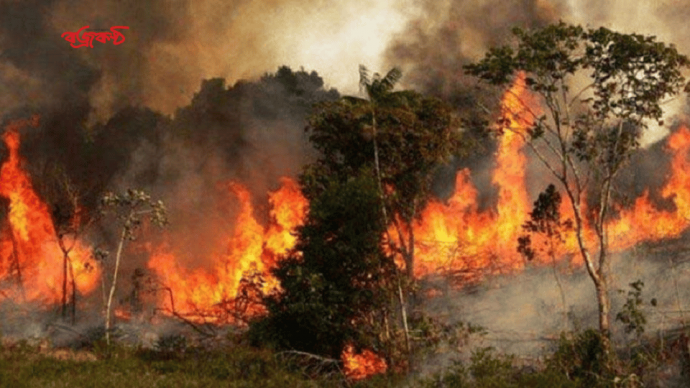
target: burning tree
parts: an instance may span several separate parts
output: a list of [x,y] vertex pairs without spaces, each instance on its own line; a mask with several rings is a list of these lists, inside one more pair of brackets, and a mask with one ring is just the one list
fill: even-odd
[[104,213],[110,210],[114,212],[121,223],[121,231],[119,237],[112,278],[108,295],[105,305],[106,310],[105,331],[107,344],[110,345],[110,336],[112,305],[113,298],[117,287],[118,274],[125,242],[134,240],[136,237],[136,232],[140,227],[142,223],[142,217],[146,216],[151,223],[160,226],[167,224],[167,218],[165,206],[162,201],[153,201],[147,193],[141,191],[130,189],[124,194],[120,195],[112,193],[107,193],[103,198],[101,202],[104,207]]
[[[0,281],[10,280],[16,285],[8,290],[15,289],[21,293],[17,296],[24,301],[43,301],[50,304],[63,300],[63,314],[67,306],[67,291],[68,269],[70,277],[73,312],[77,293],[87,293],[95,288],[100,272],[93,264],[89,250],[74,232],[69,239],[67,234],[51,215],[48,205],[41,198],[34,189],[34,185],[30,176],[24,168],[24,161],[19,153],[20,143],[20,135],[19,130],[29,125],[35,127],[39,125],[37,115],[30,120],[13,121],[8,124],[2,137],[8,151],[8,157],[0,168],[0,197],[8,200],[8,209],[0,237]],[[0,295],[10,297],[14,292],[6,292],[2,289]]]
[[[503,122],[501,126],[524,138],[536,156],[560,184],[572,209],[573,227],[579,253],[596,290],[599,315],[599,328],[602,335],[606,354],[610,354],[610,303],[608,293],[608,237],[607,220],[611,218],[612,192],[615,178],[638,145],[642,131],[653,120],[662,126],[663,102],[668,98],[689,90],[680,71],[690,65],[688,58],[678,53],[674,46],[658,42],[652,37],[635,34],[622,34],[604,28],[586,29],[561,23],[532,31],[512,30],[518,42],[516,48],[505,46],[491,49],[482,60],[466,66],[467,72],[520,98],[512,89],[517,86],[527,88],[538,99],[539,105],[513,113],[515,119],[531,123],[525,132]],[[593,227],[594,236],[587,236],[586,229]]]

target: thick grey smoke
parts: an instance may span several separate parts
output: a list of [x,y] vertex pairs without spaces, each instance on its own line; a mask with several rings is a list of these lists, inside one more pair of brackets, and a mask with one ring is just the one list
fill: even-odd
[[[426,302],[425,310],[438,317],[442,317],[452,322],[467,322],[485,327],[487,335],[472,337],[467,345],[439,355],[437,359],[426,366],[428,372],[436,371],[452,359],[467,360],[470,348],[490,346],[503,353],[515,354],[528,359],[535,359],[556,348],[560,334],[565,331],[596,328],[598,324],[594,286],[582,267],[569,265],[565,259],[557,263],[555,267],[527,265],[526,270],[517,274],[494,277],[475,286],[454,290],[450,288],[443,294]],[[631,290],[630,284],[639,280],[643,281],[640,310],[647,319],[644,336],[649,339],[672,335],[674,329],[683,324],[687,324],[690,317],[687,301],[690,296],[689,283],[690,262],[683,254],[687,234],[680,239],[656,244],[648,244],[612,257],[612,276],[610,285],[612,333],[618,344],[633,344],[636,338],[634,333],[626,333],[624,324],[614,319],[621,312]]]
[[[493,121],[498,114],[499,90],[478,90],[476,79],[464,74],[463,66],[482,57],[489,47],[510,43],[511,29],[515,25],[524,28],[538,27],[555,21],[565,8],[562,2],[548,2],[536,0],[486,1],[476,0],[447,0],[443,1],[420,1],[420,13],[408,23],[405,30],[391,41],[385,55],[387,67],[400,66],[405,76],[403,80],[406,86],[437,96],[453,105],[471,130],[482,121]],[[455,168],[469,167],[472,171],[472,181],[481,193],[479,199],[481,209],[493,207],[498,194],[491,182],[495,144],[488,136],[481,141],[485,149],[481,152],[456,161]],[[438,193],[445,194],[455,181],[451,174],[438,180]]]
[[[389,37],[405,21],[405,12],[392,6],[393,0],[381,1],[339,2],[283,0],[246,1],[242,0],[165,0],[141,1],[34,0],[24,1],[2,0],[0,6],[0,85],[4,86],[0,102],[0,116],[29,103],[35,108],[49,102],[60,105],[87,97],[90,104],[88,115],[89,123],[104,122],[123,106],[140,105],[171,115],[176,109],[189,104],[202,79],[221,77],[233,83],[240,79],[254,79],[282,65],[313,68],[328,76],[330,85],[347,86],[354,92],[357,84],[357,64],[364,63],[378,67],[378,58]],[[128,26],[125,43],[118,45],[96,43],[93,48],[72,49],[60,34],[77,30],[87,25],[92,29],[108,30],[111,26]]]
[[477,0],[448,0],[444,1],[422,1],[422,10],[421,15],[409,22],[404,32],[396,36],[389,46],[386,55],[388,66],[398,65],[403,68],[406,84],[421,90],[439,95],[456,102],[470,104],[469,97],[460,95],[471,91],[469,87],[473,80],[463,74],[462,66],[483,56],[487,49],[493,46],[508,43],[511,36],[511,28],[515,26],[523,28],[537,27],[557,20],[564,8],[563,2],[548,2],[535,0],[485,1]]

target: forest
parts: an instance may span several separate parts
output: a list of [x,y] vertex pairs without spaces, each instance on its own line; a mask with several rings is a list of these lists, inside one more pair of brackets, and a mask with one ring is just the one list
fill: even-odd
[[[205,78],[189,102],[169,114],[124,99],[106,120],[96,120],[88,85],[97,81],[87,62],[74,64],[79,82],[55,82],[55,102],[22,106],[3,114],[0,154],[0,387],[99,386],[366,387],[690,387],[690,343],[687,316],[690,210],[690,132],[684,100],[690,90],[686,77],[690,59],[675,46],[651,36],[559,22],[511,29],[509,39],[456,66],[464,87],[450,94],[441,87],[420,91],[402,86],[407,75],[398,65],[379,72],[360,64],[355,94],[331,88],[317,72],[282,66],[259,77],[229,82],[223,78]],[[646,136],[667,126],[669,133],[653,143]]]

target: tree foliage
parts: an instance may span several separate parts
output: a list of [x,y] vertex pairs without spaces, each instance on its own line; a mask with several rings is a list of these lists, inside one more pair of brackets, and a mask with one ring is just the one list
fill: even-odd
[[379,198],[373,176],[364,174],[342,182],[333,179],[325,188],[323,193],[310,202],[310,207],[306,224],[298,230],[298,244],[273,272],[281,286],[281,291],[264,299],[269,313],[265,320],[254,324],[253,328],[254,335],[269,336],[281,348],[294,349],[337,359],[347,343],[378,348],[382,345],[376,336],[389,303],[386,283],[393,277],[394,265],[391,257],[383,252],[380,238],[384,231],[380,216]]
[[[538,253],[544,253],[549,256],[557,255],[557,246],[564,242],[564,233],[572,229],[572,223],[570,219],[563,220],[560,211],[562,197],[553,184],[550,184],[545,191],[539,194],[537,201],[535,201],[533,211],[529,213],[530,218],[523,224],[523,230],[527,233],[518,238],[518,251],[529,260],[534,259]],[[532,242],[531,236],[537,234],[542,235],[545,239],[543,246],[535,247]]]
[[452,155],[460,149],[461,139],[459,127],[450,107],[439,100],[410,90],[396,92],[392,91],[401,74],[399,70],[394,69],[382,78],[378,73],[370,77],[366,68],[360,67],[360,83],[368,98],[344,97],[334,102],[326,102],[316,105],[307,128],[311,142],[319,153],[317,161],[308,167],[308,174],[301,176],[307,198],[312,198],[324,190],[325,184],[332,177],[343,182],[365,169],[377,173],[385,214],[389,215],[385,221],[394,224],[401,222],[406,225],[396,225],[398,232],[396,250],[402,251],[410,276],[413,269],[413,238],[410,226],[430,198],[433,173],[439,165],[449,160]]
[[[373,74],[360,66],[360,86],[366,98],[349,96],[316,104],[306,129],[312,144],[319,154],[316,161],[306,167],[300,178],[303,191],[312,205],[305,228],[301,232],[295,252],[275,271],[285,292],[268,301],[270,317],[266,322],[280,328],[278,342],[295,348],[333,356],[341,352],[345,343],[352,340],[357,346],[368,344],[389,358],[399,343],[398,318],[402,323],[406,352],[411,355],[405,295],[413,277],[414,261],[414,236],[411,224],[429,199],[433,174],[436,168],[451,157],[460,144],[460,132],[451,108],[437,99],[426,97],[413,91],[392,91],[403,74],[396,67],[385,75]],[[392,256],[384,255],[383,251],[402,257],[408,275],[403,280]],[[393,296],[399,300],[400,315],[393,313]],[[336,211],[337,217],[332,217],[330,211]]]

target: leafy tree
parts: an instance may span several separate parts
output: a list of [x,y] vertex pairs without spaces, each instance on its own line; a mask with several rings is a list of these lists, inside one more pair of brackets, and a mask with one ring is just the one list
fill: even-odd
[[[301,180],[306,196],[310,199],[317,197],[332,179],[344,182],[363,171],[371,171],[375,176],[379,198],[380,217],[386,226],[383,233],[389,251],[400,255],[405,266],[406,283],[411,284],[414,279],[414,232],[412,225],[430,198],[433,174],[439,165],[449,160],[452,155],[460,150],[460,133],[457,121],[449,107],[436,98],[427,97],[413,91],[392,91],[403,74],[396,67],[383,76],[377,73],[371,76],[365,67],[360,66],[360,88],[366,92],[366,98],[347,96],[335,101],[324,102],[316,105],[307,127],[311,143],[320,154],[317,160],[307,168]],[[407,324],[407,315],[400,278],[398,276],[398,294],[408,354],[411,350]]]
[[[642,291],[644,287],[644,281],[638,280],[629,284],[631,289],[627,294],[626,302],[622,307],[621,311],[617,313],[616,320],[626,325],[624,331],[628,334],[634,332],[638,339],[644,332],[647,321],[646,316],[642,310],[643,306]],[[619,289],[620,294],[624,292]],[[653,303],[656,304],[655,300]]]
[[380,238],[386,226],[381,222],[379,200],[375,182],[369,173],[344,182],[332,181],[321,195],[311,201],[307,221],[298,231],[298,241],[294,250],[272,271],[281,284],[281,291],[265,298],[266,306],[269,313],[267,318],[252,325],[253,337],[269,335],[280,348],[293,349],[338,359],[347,343],[376,348],[380,348],[383,342],[377,337],[387,312],[388,299],[385,283],[391,279],[394,266],[392,258],[383,251]]
[[118,275],[124,246],[126,241],[132,241],[136,239],[136,233],[140,226],[144,217],[154,224],[161,227],[167,224],[167,211],[162,201],[153,201],[146,192],[130,189],[126,193],[122,194],[107,193],[101,200],[104,213],[112,212],[116,215],[118,220],[121,224],[121,229],[120,233],[111,283],[106,304],[106,309],[105,332],[107,345],[110,345],[110,335],[112,304],[113,299],[117,286]]
[[[574,228],[580,255],[595,286],[599,311],[599,328],[602,335],[604,352],[610,353],[609,321],[607,220],[610,216],[611,201],[614,179],[639,143],[641,132],[651,120],[662,124],[663,101],[689,89],[681,73],[690,63],[687,57],[678,53],[674,46],[659,42],[653,37],[634,34],[623,34],[604,28],[586,29],[561,23],[531,31],[513,29],[518,47],[504,46],[491,49],[482,60],[466,66],[467,72],[490,84],[507,90],[517,80],[523,79],[526,86],[539,101],[545,115],[537,114],[534,109],[514,113],[520,121],[533,121],[534,125],[525,133],[517,131],[527,142],[537,157],[560,184],[573,210]],[[587,242],[584,234],[586,226],[592,226],[597,238]],[[588,212],[584,206],[585,197],[593,205]],[[583,87],[574,88],[583,79],[587,81]]]
[[435,169],[460,149],[460,132],[450,107],[435,98],[427,97],[413,91],[391,92],[401,75],[399,70],[393,69],[383,78],[377,72],[371,79],[366,68],[360,66],[360,84],[366,91],[367,99],[346,96],[335,102],[325,102],[317,105],[307,128],[312,144],[320,153],[318,160],[307,169],[311,171],[309,177],[302,177],[306,195],[311,198],[323,190],[323,183],[332,175],[343,182],[366,166],[375,172],[379,191],[382,201],[382,214],[385,222],[395,227],[397,241],[392,239],[387,240],[403,256],[407,274],[411,279],[414,269],[414,236],[411,225],[429,199],[431,192],[431,183]]

